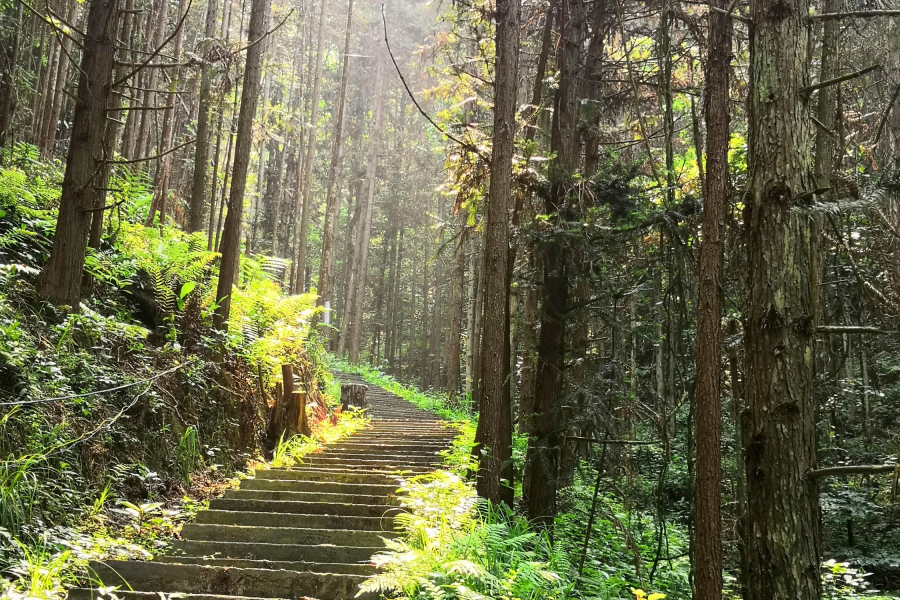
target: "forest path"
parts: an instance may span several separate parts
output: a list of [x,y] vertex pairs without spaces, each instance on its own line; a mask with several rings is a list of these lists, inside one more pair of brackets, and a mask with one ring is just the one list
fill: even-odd
[[[225,600],[230,597],[335,600],[351,600],[366,577],[375,571],[369,559],[384,547],[383,538],[395,538],[393,516],[403,510],[396,493],[402,474],[428,473],[440,463],[439,452],[448,447],[455,434],[438,417],[385,390],[369,385],[367,396],[371,425],[307,458],[301,467],[258,469],[254,478],[242,480],[239,489],[226,492],[224,497],[211,501],[209,510],[199,511],[195,522],[185,525],[171,555],[159,556],[153,561],[112,561],[92,564],[96,586],[120,586],[114,593],[124,600],[156,600],[172,593],[189,600]],[[71,589],[69,600],[91,600],[102,597],[98,587]],[[343,383],[365,383],[355,375],[337,373]]]

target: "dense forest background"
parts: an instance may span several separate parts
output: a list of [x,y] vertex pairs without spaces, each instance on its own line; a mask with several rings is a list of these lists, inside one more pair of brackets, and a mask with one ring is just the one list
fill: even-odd
[[[176,497],[198,471],[212,481],[273,450],[264,411],[285,359],[303,363],[310,386],[328,388],[328,360],[372,367],[442,399],[444,408],[475,419],[472,478],[480,496],[524,514],[570,585],[568,597],[627,598],[652,590],[677,598],[847,598],[900,590],[900,515],[897,511],[900,379],[896,323],[900,312],[900,100],[899,10],[878,0],[646,0],[459,0],[454,2],[270,0],[0,0],[0,460],[0,528],[30,548],[52,526],[71,523],[102,490],[132,499]],[[11,541],[0,545],[10,563],[23,552]]]

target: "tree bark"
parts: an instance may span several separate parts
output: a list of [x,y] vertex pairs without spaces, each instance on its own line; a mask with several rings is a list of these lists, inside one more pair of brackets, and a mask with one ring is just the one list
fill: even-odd
[[107,116],[106,110],[111,87],[115,53],[115,37],[118,20],[118,0],[93,0],[88,17],[74,118],[72,138],[67,159],[56,231],[50,256],[39,280],[38,287],[43,298],[55,304],[77,308],[81,297],[81,287],[85,256],[94,205],[95,188],[100,178],[103,147]]
[[265,37],[268,27],[270,6],[268,0],[252,0],[248,38],[251,44],[247,50],[240,109],[237,128],[231,186],[223,235],[220,272],[216,296],[218,306],[215,313],[214,321],[217,328],[226,330],[229,316],[232,290],[239,262],[244,195],[249,165],[253,123],[259,98],[263,57],[267,43]]
[[727,9],[728,0],[710,0],[705,106],[707,161],[701,244],[700,251],[697,340],[696,433],[696,514],[703,516],[697,520],[695,530],[696,600],[722,600],[722,575],[721,464],[721,384],[722,255],[724,232],[724,218],[730,189],[728,155],[730,128],[729,72],[732,53],[730,17],[713,8]]
[[513,506],[513,472],[511,458],[512,430],[508,377],[509,363],[507,356],[509,308],[508,304],[509,216],[511,200],[512,164],[514,150],[520,10],[520,0],[497,0],[495,7],[496,28],[495,37],[496,54],[495,68],[493,144],[484,249],[486,271],[492,274],[486,281],[484,307],[484,330],[482,335],[480,356],[481,362],[480,411],[475,440],[481,451],[476,483],[478,495],[493,502]]
[[[558,233],[554,231],[552,240],[546,242],[543,257],[543,275],[539,342],[533,427],[527,450],[523,496],[529,516],[539,527],[551,529],[556,512],[556,491],[559,463],[559,429],[565,337],[565,315],[568,293],[568,279],[566,253]],[[578,163],[577,130],[577,81],[584,36],[585,17],[581,3],[576,0],[560,0],[558,21],[561,35],[558,63],[560,75],[555,99],[551,135],[551,150],[557,157],[549,166],[550,191],[545,200],[545,213],[551,215],[551,226],[559,227],[568,220],[569,210],[567,196]]]
[[748,562],[749,600],[818,600],[821,596],[819,571],[818,492],[815,482],[805,476],[816,467],[816,432],[813,372],[816,274],[813,265],[812,217],[805,211],[796,210],[804,195],[816,188],[812,156],[813,134],[807,101],[801,92],[808,84],[808,0],[752,0],[749,108],[748,181],[746,224],[748,256],[748,270],[746,306],[746,387],[749,417],[746,460],[748,503]]

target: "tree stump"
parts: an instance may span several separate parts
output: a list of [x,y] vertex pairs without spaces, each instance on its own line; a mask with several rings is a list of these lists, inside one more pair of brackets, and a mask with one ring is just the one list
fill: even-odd
[[366,397],[368,386],[360,384],[346,384],[341,386],[341,401],[342,411],[349,410],[350,407],[363,408],[368,408],[368,403]]

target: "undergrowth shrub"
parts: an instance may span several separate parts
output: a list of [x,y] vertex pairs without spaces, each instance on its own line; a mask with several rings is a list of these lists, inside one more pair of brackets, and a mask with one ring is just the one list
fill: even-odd
[[[326,409],[338,400],[320,391],[329,386],[324,350],[312,325],[317,315],[314,295],[286,296],[279,282],[285,266],[242,256],[241,280],[233,295],[230,333],[226,336],[212,328],[219,254],[208,251],[205,236],[185,233],[169,221],[151,229],[143,226],[153,189],[145,174],[115,167],[111,181],[116,207],[108,216],[101,248],[88,253],[85,269],[90,281],[78,310],[66,312],[41,301],[34,284],[52,244],[63,164],[41,160],[33,146],[20,145],[6,150],[0,174],[0,597],[58,598],[70,574],[82,570],[87,557],[110,557],[105,540],[123,537],[123,545],[154,549],[178,528],[186,493],[200,499],[214,495],[247,465],[263,459],[267,405],[281,376],[280,364],[295,363],[297,388],[306,389],[315,408],[310,416],[320,440],[347,434],[362,421],[348,414],[326,433]],[[302,438],[281,449],[283,459],[301,456]]]
[[508,598],[555,600],[566,598],[574,585],[558,573],[567,571],[565,556],[554,551],[547,538],[533,531],[526,520],[503,506],[497,507],[477,500],[473,486],[454,473],[440,471],[410,479],[401,488],[407,495],[403,502],[415,512],[395,516],[404,532],[399,540],[385,540],[389,550],[374,556],[374,562],[384,571],[368,579],[360,588],[367,591],[386,593],[398,599],[461,600]]

